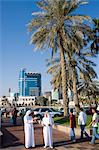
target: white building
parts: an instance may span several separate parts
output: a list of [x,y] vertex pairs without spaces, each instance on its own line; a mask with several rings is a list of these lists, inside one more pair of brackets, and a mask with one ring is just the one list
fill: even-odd
[[0,97],[0,107],[6,107],[4,108],[8,107],[11,107],[14,103],[15,98],[13,96],[9,97],[11,96],[3,96],[5,97]]
[[8,97],[4,96],[6,97],[0,97],[0,107],[4,107],[4,108],[9,107],[13,106],[11,107],[16,106],[16,107],[19,106],[31,106],[35,105],[35,103],[36,97],[34,96],[20,96],[15,99],[15,97],[13,96],[6,96]]
[[35,105],[36,96],[35,98],[35,96],[19,96],[17,102],[17,106],[31,106]]

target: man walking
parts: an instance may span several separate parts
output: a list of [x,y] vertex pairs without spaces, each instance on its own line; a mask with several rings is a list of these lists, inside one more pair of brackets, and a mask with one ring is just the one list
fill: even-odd
[[70,139],[74,142],[76,142],[75,137],[75,133],[74,128],[76,128],[76,119],[74,114],[73,116],[73,109],[71,109],[70,112],[70,131],[69,136],[70,134]]
[[84,135],[88,138],[87,139],[91,138],[89,136],[85,130],[86,122],[87,120],[87,116],[85,112],[84,112],[82,108],[79,109],[80,111],[78,118],[78,125],[80,125],[81,133],[81,137],[79,138],[83,139],[83,135]]

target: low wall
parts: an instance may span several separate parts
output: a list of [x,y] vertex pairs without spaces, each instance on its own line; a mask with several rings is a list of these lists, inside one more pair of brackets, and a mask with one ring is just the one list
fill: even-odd
[[[58,130],[62,132],[66,132],[64,133],[69,134],[70,128],[69,126],[65,126],[59,125],[56,124],[56,126],[55,124],[53,128]],[[80,128],[76,127],[78,128],[75,128],[75,134],[76,136],[80,136],[81,132]],[[86,129],[86,131],[90,136],[90,129]]]

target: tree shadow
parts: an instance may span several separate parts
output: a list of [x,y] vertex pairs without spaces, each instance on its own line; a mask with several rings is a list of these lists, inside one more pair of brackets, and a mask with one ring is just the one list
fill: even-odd
[[69,118],[67,117],[59,117],[57,118],[56,118],[55,122],[54,120],[55,124],[65,124],[63,123],[69,124]]

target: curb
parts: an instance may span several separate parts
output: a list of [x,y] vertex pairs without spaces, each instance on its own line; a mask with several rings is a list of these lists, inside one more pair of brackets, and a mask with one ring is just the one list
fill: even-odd
[[[56,124],[53,126],[53,128],[58,130],[62,132],[66,132],[64,133],[69,134],[70,128],[69,126],[64,126]],[[76,136],[80,136],[81,132],[80,128],[75,128],[75,132]],[[88,134],[90,135],[90,129],[85,129]]]

